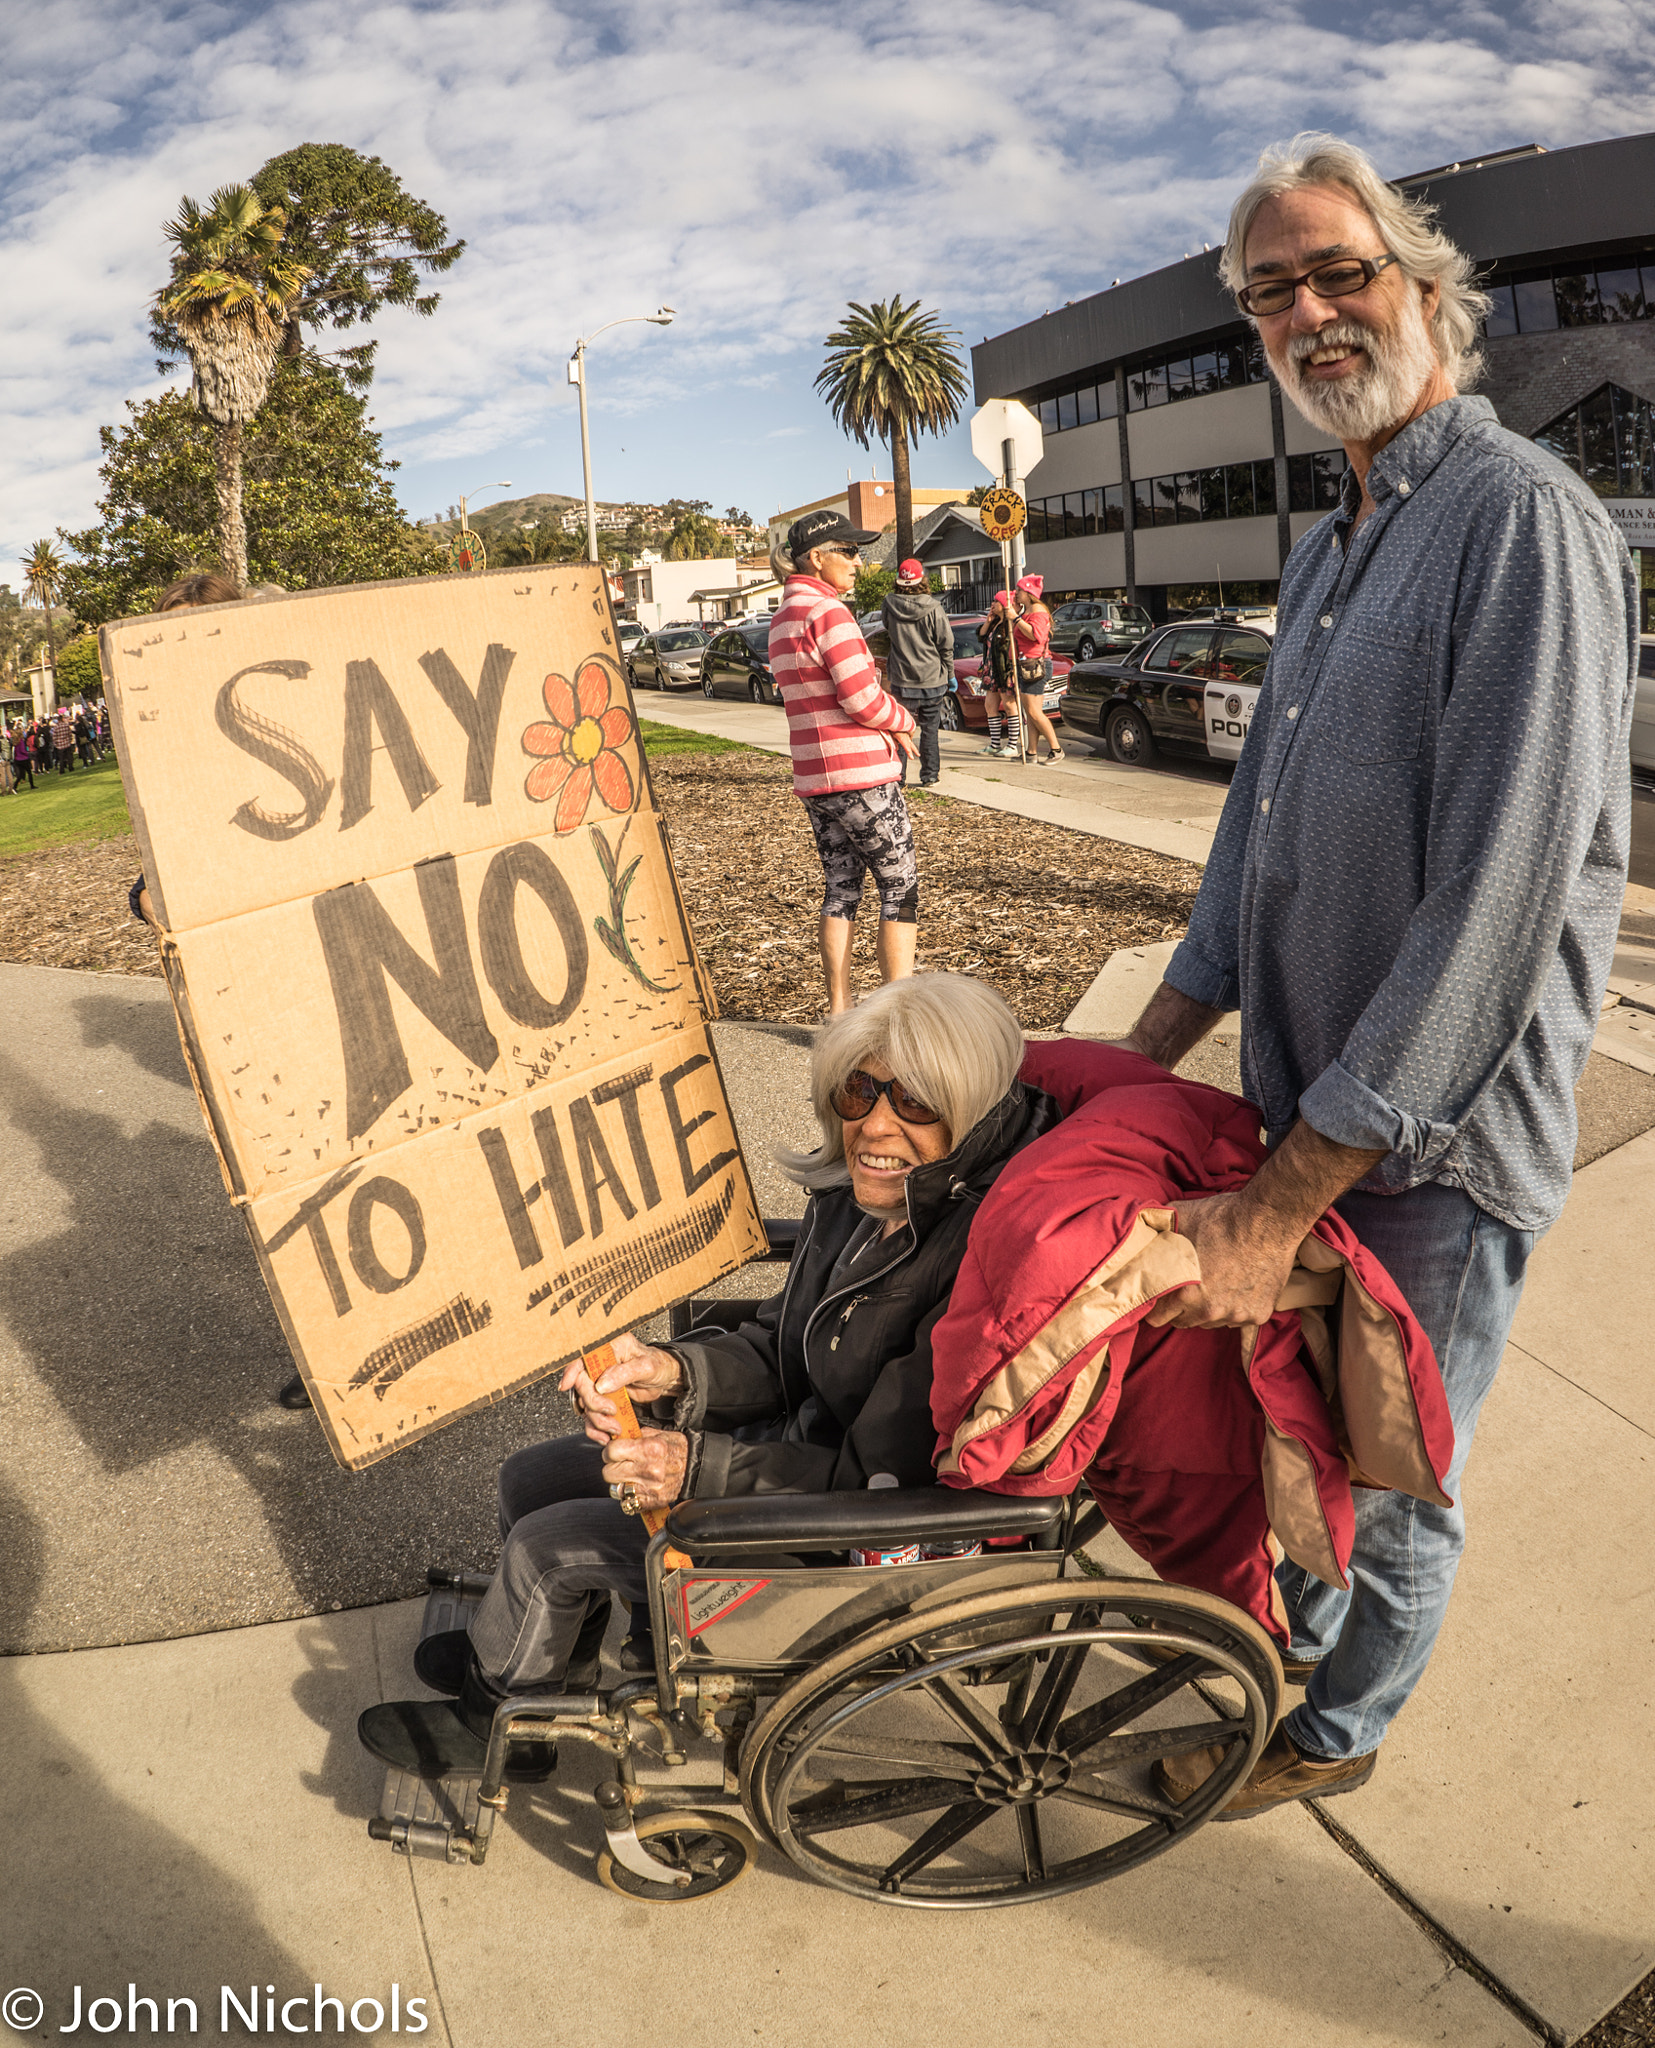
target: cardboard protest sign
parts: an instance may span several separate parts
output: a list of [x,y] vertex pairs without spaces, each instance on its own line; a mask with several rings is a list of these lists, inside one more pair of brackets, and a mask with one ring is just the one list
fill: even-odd
[[99,638],[120,758],[187,1059],[224,1171],[334,1455],[356,1469],[537,1378],[763,1251],[764,1239],[706,1025],[711,1008],[656,811],[599,569],[551,565],[462,577],[424,578],[165,614],[105,627]]

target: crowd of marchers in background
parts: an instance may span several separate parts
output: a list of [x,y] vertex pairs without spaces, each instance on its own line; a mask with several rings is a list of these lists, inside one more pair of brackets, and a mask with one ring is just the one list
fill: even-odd
[[102,760],[111,743],[108,711],[102,703],[93,705],[61,706],[47,718],[18,719],[5,726],[3,751],[0,755],[0,792],[16,794],[36,788],[36,779],[54,771],[60,775],[72,773],[78,764],[89,768]]

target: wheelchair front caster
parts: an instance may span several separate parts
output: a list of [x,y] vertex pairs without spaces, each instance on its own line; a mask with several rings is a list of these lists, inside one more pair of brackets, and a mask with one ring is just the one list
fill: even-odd
[[[597,1874],[604,1887],[637,1901],[676,1903],[704,1897],[732,1885],[751,1868],[757,1853],[756,1839],[743,1824],[721,1813],[670,1809],[635,1819],[630,1828],[618,1832],[611,1822],[607,1845],[597,1856]],[[664,1866],[684,1876],[653,1879],[641,1875],[631,1865],[644,1862]]]

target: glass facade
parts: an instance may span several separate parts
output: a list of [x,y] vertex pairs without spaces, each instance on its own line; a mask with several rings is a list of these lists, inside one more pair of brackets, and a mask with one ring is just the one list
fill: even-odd
[[1289,457],[1289,511],[1323,513],[1338,508],[1342,476],[1349,465],[1343,449]]
[[1083,490],[1029,502],[1024,539],[1029,544],[1080,536],[1123,531],[1124,524],[1123,493],[1120,485]]
[[1266,459],[1133,481],[1135,528],[1139,529],[1212,520],[1275,514],[1276,504],[1274,461]]
[[1129,412],[1266,380],[1267,371],[1262,344],[1249,329],[1200,352],[1181,351],[1129,369],[1126,380]]
[[1045,434],[1057,433],[1117,417],[1117,399],[1113,375],[1091,381],[1054,397],[1031,403],[1031,410],[1035,411]]
[[1655,498],[1655,409],[1648,400],[1608,382],[1532,436],[1537,444],[1576,471],[1602,497]]
[[1485,328],[1490,337],[1551,331],[1574,326],[1627,322],[1655,317],[1655,254],[1654,250],[1639,257],[1585,258],[1558,265],[1515,272],[1484,283],[1494,303]]

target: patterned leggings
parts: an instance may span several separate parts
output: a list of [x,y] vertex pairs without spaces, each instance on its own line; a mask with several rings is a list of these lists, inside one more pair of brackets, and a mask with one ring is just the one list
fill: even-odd
[[893,782],[862,790],[832,792],[800,799],[807,813],[824,872],[825,888],[822,916],[854,921],[859,910],[866,873],[871,871],[879,890],[881,919],[890,922],[917,922],[917,865],[910,818],[899,785]]

